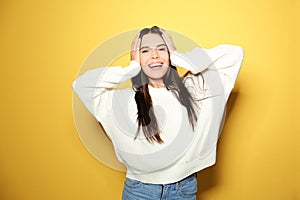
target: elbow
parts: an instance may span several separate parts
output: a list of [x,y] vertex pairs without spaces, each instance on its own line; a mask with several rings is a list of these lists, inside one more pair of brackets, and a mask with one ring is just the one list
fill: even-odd
[[243,60],[244,56],[244,49],[240,46],[232,46],[232,53],[231,53],[236,59],[237,60]]
[[244,57],[244,49],[240,46],[232,46],[231,53],[230,53],[232,56],[233,61],[234,59],[234,63],[238,62],[242,62],[242,61]]
[[235,57],[243,59],[244,55],[244,49],[240,46],[228,44],[223,44],[219,45],[219,50],[224,53],[227,54],[229,54]]
[[240,46],[236,46],[236,50],[238,58],[239,58],[243,59],[244,55],[244,49]]
[[72,84],[72,88],[74,92],[76,89],[76,80],[74,80]]

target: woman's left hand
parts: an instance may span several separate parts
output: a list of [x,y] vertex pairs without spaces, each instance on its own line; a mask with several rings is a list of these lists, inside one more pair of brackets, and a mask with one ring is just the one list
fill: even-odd
[[165,31],[162,29],[160,29],[162,33],[162,37],[166,43],[167,46],[170,53],[171,53],[176,50],[176,48],[173,41],[172,37]]

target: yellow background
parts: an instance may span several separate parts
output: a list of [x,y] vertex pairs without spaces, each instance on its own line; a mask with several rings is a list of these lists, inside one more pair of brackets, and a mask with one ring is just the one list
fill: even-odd
[[299,119],[299,65],[299,40],[295,38],[299,33],[299,0],[247,0],[243,1],[233,0],[219,1],[187,0],[177,3],[173,0],[131,1],[56,1],[27,1],[1,0],[0,5],[0,89],[1,93],[0,110],[1,123],[0,130],[0,200],[17,200],[90,199],[120,199],[125,175],[103,165],[90,155],[80,141],[74,123],[72,113],[72,95],[71,84],[78,72],[80,66],[88,54],[100,43],[118,33],[147,26],[156,25],[182,33],[198,42],[201,46],[211,47],[220,43],[228,43],[244,46],[245,58],[231,101],[234,105],[230,112],[219,143],[217,164],[199,173],[198,198],[204,200],[297,200],[297,179],[299,182]]

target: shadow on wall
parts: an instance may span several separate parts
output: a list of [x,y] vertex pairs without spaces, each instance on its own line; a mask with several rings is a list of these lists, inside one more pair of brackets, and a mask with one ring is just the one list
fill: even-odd
[[[202,195],[207,191],[208,191],[217,185],[219,181],[220,173],[222,173],[219,168],[213,166],[208,168],[207,168],[197,173],[198,186],[197,199],[201,199],[201,195]],[[227,119],[230,115],[234,107],[234,105],[238,98],[239,90],[238,88],[235,88],[230,95],[230,96],[227,103],[226,110],[226,117]],[[217,151],[217,163],[218,161],[218,156],[222,156],[222,153]],[[225,119],[225,123],[224,128],[226,125],[226,121]],[[224,133],[222,133],[223,136],[224,138]],[[220,140],[219,143],[221,142]]]

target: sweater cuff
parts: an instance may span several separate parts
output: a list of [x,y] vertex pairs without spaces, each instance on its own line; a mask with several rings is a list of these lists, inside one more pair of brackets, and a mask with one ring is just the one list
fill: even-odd
[[133,61],[130,61],[129,67],[128,65],[125,69],[130,76],[132,76],[132,77],[136,75],[140,72],[141,68],[140,64],[136,61],[135,60],[131,60]]
[[176,51],[171,52],[170,57],[171,64],[178,67],[185,69],[192,72],[193,73],[197,73],[197,67],[187,58],[185,54],[181,53],[176,50]]

